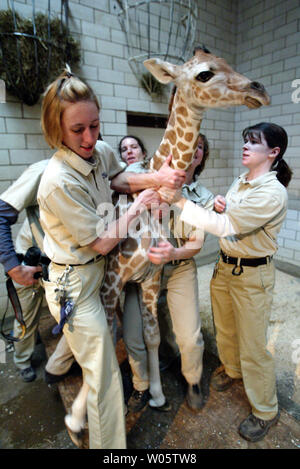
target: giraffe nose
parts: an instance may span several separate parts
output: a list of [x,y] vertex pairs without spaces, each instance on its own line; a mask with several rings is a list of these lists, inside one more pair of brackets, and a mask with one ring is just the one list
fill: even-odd
[[254,81],[250,83],[250,88],[257,91],[264,92],[265,92],[265,88],[264,88],[263,84],[262,84],[258,82]]

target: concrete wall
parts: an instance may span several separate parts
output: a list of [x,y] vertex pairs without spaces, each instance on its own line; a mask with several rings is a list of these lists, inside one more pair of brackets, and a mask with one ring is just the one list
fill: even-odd
[[[298,133],[300,104],[292,103],[292,81],[300,76],[299,52],[300,42],[299,1],[263,0],[249,2],[225,0],[200,0],[198,4],[198,18],[195,45],[204,44],[214,53],[223,57],[234,67],[252,79],[263,81],[272,96],[272,106],[261,110],[249,111],[245,108],[208,111],[202,125],[202,129],[210,141],[211,153],[203,178],[207,187],[215,193],[225,193],[234,176],[241,172],[239,162],[241,145],[240,132],[245,125],[262,120],[273,120],[286,128],[290,137],[290,145],[287,159],[293,168],[295,176],[290,188],[291,208],[281,234],[279,256],[300,266],[300,233],[299,190],[300,166],[298,152],[300,142]],[[72,34],[80,40],[82,49],[82,63],[76,72],[93,87],[101,102],[101,131],[104,139],[116,149],[118,140],[127,132],[126,112],[166,115],[168,96],[161,100],[151,98],[139,85],[128,64],[126,42],[117,17],[119,9],[117,2],[112,0],[69,0],[70,16],[69,24]],[[28,165],[52,154],[43,138],[40,126],[40,103],[30,108],[11,96],[7,96],[7,103],[0,103],[0,194],[17,178]],[[23,16],[32,17],[32,0],[15,0],[15,8]],[[6,296],[1,270],[0,285],[0,310],[2,310]],[[217,249],[217,240],[209,236],[204,253]],[[36,11],[47,12],[47,0],[36,0]],[[60,0],[51,0],[51,11],[60,14]],[[8,9],[10,0],[0,0],[0,9]],[[16,225],[13,229],[15,234],[20,226]],[[166,21],[162,27],[167,28]]]
[[248,111],[242,108],[237,109],[235,115],[235,147],[234,156],[230,163],[232,167],[234,176],[238,175],[241,167],[240,161],[242,141],[241,136],[242,129],[248,125],[263,121],[274,122],[285,127],[289,137],[289,144],[286,154],[286,160],[293,170],[293,178],[288,188],[289,198],[289,210],[279,237],[279,249],[275,258],[300,266],[300,120],[300,4],[299,0],[282,1],[278,0],[254,1],[241,0],[237,2],[238,7],[236,49],[236,62],[238,71],[256,80],[260,80],[266,87],[271,97],[271,105],[257,110]]

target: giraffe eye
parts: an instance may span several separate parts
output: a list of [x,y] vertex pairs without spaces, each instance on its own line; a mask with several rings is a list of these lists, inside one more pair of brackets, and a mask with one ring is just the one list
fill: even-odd
[[214,73],[210,71],[202,71],[204,72],[200,72],[196,77],[196,80],[203,82],[206,82],[210,80],[214,75]]

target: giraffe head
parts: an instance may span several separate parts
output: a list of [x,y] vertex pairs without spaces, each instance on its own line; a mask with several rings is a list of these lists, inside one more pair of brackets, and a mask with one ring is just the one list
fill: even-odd
[[250,108],[256,108],[270,103],[270,99],[262,84],[258,82],[249,80],[248,78],[236,72],[228,65],[224,59],[215,56],[205,49],[197,48],[192,59],[181,65],[175,65],[157,58],[147,59],[144,63],[145,67],[153,74],[158,81],[165,84],[173,82],[182,95],[188,108],[197,115],[207,108],[221,108],[240,105],[245,105]]

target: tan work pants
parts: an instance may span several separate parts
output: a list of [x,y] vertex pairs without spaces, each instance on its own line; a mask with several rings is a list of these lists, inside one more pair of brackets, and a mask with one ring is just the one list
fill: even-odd
[[[26,325],[26,332],[24,338],[20,341],[14,343],[14,361],[17,367],[21,370],[23,370],[31,366],[31,357],[34,351],[36,340],[37,331],[42,310],[42,305],[45,293],[43,287],[38,283],[34,286],[29,286],[27,287],[19,285],[15,283],[15,285],[20,303],[22,308],[23,317]],[[21,326],[15,319],[14,324],[14,336],[16,337],[20,335],[21,331]]]
[[[162,290],[167,288],[167,300],[171,318],[173,330],[181,355],[182,373],[189,384],[198,384],[202,375],[202,361],[204,345],[201,329],[201,320],[199,312],[197,273],[196,265],[193,259],[181,262],[179,266],[167,265],[164,266],[162,283]],[[133,374],[133,381],[135,389],[141,391],[147,389],[149,385],[147,358],[147,352],[143,338],[143,331],[141,315],[135,287],[132,287],[130,291],[131,298],[126,299],[124,307],[123,334]]]
[[275,278],[275,271],[273,262],[258,267],[243,267],[243,272],[239,277],[232,274],[233,265],[227,264],[220,259],[217,268],[217,272],[211,281],[211,297],[214,321],[216,329],[216,337],[219,357],[225,368],[226,373],[233,378],[243,378],[245,391],[252,407],[252,412],[256,417],[267,420],[272,418],[277,414],[278,408],[276,393],[275,376],[273,357],[266,348],[267,342],[266,336],[272,301],[272,295]]
[[[26,287],[15,284],[18,296],[22,309],[23,316],[26,326],[26,334],[22,340],[14,343],[14,361],[17,367],[21,370],[25,369],[31,366],[31,357],[34,352],[40,317],[44,309],[49,313],[48,306],[43,305],[45,293],[44,288],[38,282],[34,287],[30,286]],[[53,353],[48,360],[45,368],[47,372],[57,375],[61,375],[68,372],[75,360],[72,352],[63,334],[62,335]],[[21,326],[15,319],[14,324],[14,336],[17,337],[21,334]]]
[[45,367],[45,370],[49,373],[56,375],[62,375],[68,372],[75,361],[74,356],[63,333],[53,353],[49,358]]
[[[92,264],[73,267],[66,278],[66,296],[74,302],[74,310],[63,330],[66,339],[78,363],[83,371],[83,379],[90,386],[87,405],[90,445],[90,449],[126,449],[126,439],[123,390],[121,376],[112,340],[99,294],[104,270],[104,260],[102,259]],[[58,323],[60,319],[60,305],[56,296],[57,280],[61,277],[66,267],[51,263],[49,267],[49,282],[44,282],[47,302],[51,313]]]
[[143,324],[140,310],[138,284],[134,283],[128,283],[125,288],[125,296],[123,322],[123,337],[127,352],[130,365],[132,372],[132,379],[134,388],[139,391],[144,391],[149,388],[148,358],[147,351],[144,341],[143,330]]

